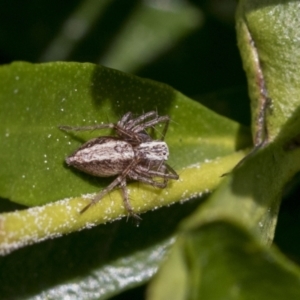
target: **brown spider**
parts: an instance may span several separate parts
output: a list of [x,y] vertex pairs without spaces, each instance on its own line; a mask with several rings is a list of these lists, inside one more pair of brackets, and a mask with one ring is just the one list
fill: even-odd
[[[84,172],[95,176],[102,177],[118,176],[113,182],[96,195],[88,205],[81,210],[81,213],[100,200],[115,187],[120,186],[122,190],[125,207],[130,216],[139,217],[133,213],[129,200],[126,185],[126,179],[132,179],[160,188],[166,188],[169,179],[179,179],[178,175],[171,167],[166,164],[168,158],[169,152],[167,144],[163,141],[168,128],[170,119],[169,116],[158,116],[156,111],[151,111],[133,119],[131,111],[127,113],[116,123],[100,124],[92,126],[80,127],[60,126],[59,128],[65,131],[83,131],[107,128],[111,128],[115,130],[117,136],[100,136],[89,141],[84,144],[70,156],[66,158],[66,163]],[[145,129],[151,128],[160,123],[165,123],[161,139],[154,141]],[[154,180],[156,178],[162,178],[163,182]]]

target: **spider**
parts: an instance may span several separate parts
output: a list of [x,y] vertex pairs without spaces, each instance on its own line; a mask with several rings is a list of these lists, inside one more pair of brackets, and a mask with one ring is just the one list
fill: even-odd
[[[73,154],[66,158],[66,163],[88,174],[100,177],[107,177],[119,175],[114,181],[96,195],[87,206],[82,209],[80,213],[84,212],[90,207],[102,199],[105,195],[118,186],[122,188],[123,199],[125,208],[129,215],[139,218],[134,212],[130,204],[126,184],[128,179],[136,180],[149,185],[160,188],[165,188],[170,179],[179,179],[178,174],[166,163],[169,153],[168,147],[164,140],[170,120],[169,116],[158,116],[157,111],[151,111],[134,119],[131,112],[126,113],[117,123],[99,124],[92,126],[79,127],[61,126],[59,128],[65,131],[84,131],[107,128],[114,129],[116,136],[101,136],[93,139],[85,143],[77,150]],[[145,129],[151,128],[160,123],[165,123],[161,139],[153,140]],[[164,181],[158,181],[154,178],[160,178]]]

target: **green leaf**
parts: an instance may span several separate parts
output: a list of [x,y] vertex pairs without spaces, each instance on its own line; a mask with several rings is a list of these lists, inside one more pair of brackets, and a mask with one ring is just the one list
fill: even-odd
[[[2,251],[7,252],[22,245],[112,220],[125,215],[121,194],[117,191],[112,192],[81,216],[78,212],[90,201],[91,193],[97,192],[110,182],[106,179],[98,179],[70,169],[64,164],[64,158],[71,153],[85,141],[100,134],[95,132],[67,134],[58,129],[57,125],[72,125],[76,126],[106,122],[114,122],[129,110],[136,114],[157,109],[160,115],[168,114],[173,118],[166,138],[171,154],[170,164],[176,168],[180,175],[180,180],[171,182],[167,189],[161,190],[135,183],[130,185],[130,196],[134,211],[139,213],[202,195],[215,188],[221,179],[220,175],[230,170],[244,154],[235,152],[249,143],[247,131],[236,123],[219,116],[187,98],[178,92],[166,85],[90,64],[66,63],[54,63],[35,65],[24,63],[16,63],[0,68],[0,78],[3,83],[3,89],[0,98],[1,107],[0,118],[4,121],[0,128],[0,135],[6,140],[1,145],[0,195],[15,202],[30,206],[40,205],[62,199],[67,199],[44,207],[10,213],[2,214]],[[111,134],[103,130],[100,135]]]
[[[240,0],[237,13],[237,34],[239,42],[239,46],[243,60],[244,68],[247,73],[249,89],[252,105],[252,125],[255,145],[259,144],[263,140],[272,141],[281,133],[281,138],[286,142],[298,135],[300,126],[299,109],[300,75],[299,71],[300,47],[299,27],[300,19],[298,1],[281,1],[274,3],[274,1],[256,1]],[[289,126],[285,126],[288,122]]]
[[[246,161],[223,181],[210,198],[191,216],[183,222],[178,239],[172,250],[170,257],[162,268],[149,290],[149,299],[222,299],[226,298],[247,299],[282,299],[282,295],[287,294],[289,299],[298,299],[300,294],[298,285],[300,270],[276,251],[267,247],[273,239],[282,190],[287,182],[291,179],[300,168],[299,150],[289,151],[282,150],[280,141],[271,144]],[[180,281],[174,290],[173,281]]]
[[300,295],[299,283],[300,277],[300,270],[275,249],[270,249],[259,242],[244,228],[228,222],[219,221],[205,224],[200,227],[190,231],[179,237],[169,256],[169,259],[153,282],[148,293],[148,299],[173,299],[177,300],[186,299],[255,299],[259,300],[274,299],[299,299]]
[[115,122],[127,111],[138,113],[155,109],[162,115],[168,113],[172,118],[172,123],[166,138],[171,150],[170,164],[178,169],[188,165],[232,153],[246,144],[242,139],[236,141],[231,136],[238,133],[239,125],[218,116],[188,99],[168,86],[102,67],[97,67],[91,64],[57,63],[34,65],[26,63],[18,63],[1,68],[0,76],[3,87],[1,94],[1,135],[5,141],[1,146],[1,182],[7,183],[1,185],[1,196],[22,204],[31,206],[99,190],[98,184],[95,180],[91,188],[91,177],[84,177],[69,170],[64,164],[64,158],[75,150],[80,144],[94,136],[108,134],[105,130],[100,132],[67,134],[58,129],[58,125],[72,125],[76,126],[106,122]]
[[283,190],[285,186],[300,170],[299,127],[299,46],[299,3],[295,1],[255,1],[241,0],[238,5],[237,20],[238,39],[244,66],[246,71],[251,99],[253,136],[255,149],[219,186],[210,198],[191,216],[182,223],[177,240],[169,257],[159,272],[149,289],[148,299],[259,299],[299,299],[300,295],[299,283],[300,269],[285,258],[276,249],[267,247],[272,243]]
[[[106,0],[100,1],[91,0],[69,3],[61,2],[59,8],[52,2],[37,5],[37,0],[24,3],[13,1],[2,9],[1,28],[1,58],[8,62],[14,58],[32,61],[51,60],[88,61],[132,70],[138,68],[144,76],[158,79],[172,84],[189,95],[202,94],[207,91],[216,91],[222,102],[217,104],[222,113],[228,113],[228,101],[217,89],[244,84],[244,78],[240,66],[233,35],[228,26],[216,25],[213,7],[207,7],[203,30],[195,30],[202,21],[202,13],[199,7],[192,7],[188,2],[174,1],[166,3],[155,1],[145,1],[141,4],[136,1],[127,2]],[[130,221],[122,220],[20,249],[0,259],[0,298],[9,299],[19,298],[26,299],[46,298],[51,299],[73,298],[82,299],[104,299],[145,282],[156,272],[159,263],[174,238],[176,224],[185,216],[191,213],[205,197],[194,199],[143,214],[141,225],[137,229]],[[187,126],[181,142],[172,147],[170,161],[184,180],[178,190],[181,199],[189,199],[213,189],[221,179],[219,175],[229,170],[245,153],[231,153],[224,145],[229,142],[236,145],[235,151],[245,146],[239,140],[243,135],[243,128],[210,112],[199,110],[197,104],[176,92],[176,101],[181,97],[186,105],[178,107],[181,111],[180,123],[173,123],[175,138],[178,127]],[[0,216],[0,238],[12,237],[11,244],[0,243],[10,251],[27,243],[31,243],[94,224],[104,219],[100,205],[82,221],[77,211],[89,201],[71,198],[62,203],[52,202],[43,206]],[[71,64],[66,64],[70,72],[59,70],[55,73],[49,66],[49,81],[42,69],[27,69],[23,74],[31,73],[24,90],[31,89],[23,101],[37,101],[42,108],[36,111],[45,119],[53,114],[53,110],[42,110],[59,96],[52,84],[63,85],[58,89],[63,93],[73,90],[72,82],[91,83],[90,76],[97,67],[91,65],[85,73],[81,65],[71,68]],[[113,109],[103,112],[101,106],[96,106],[87,88],[72,103],[72,110],[81,115],[86,112],[86,107],[97,112],[92,120],[99,122],[117,121],[124,112],[132,109],[136,114],[159,107],[159,114],[170,114],[173,120],[175,108],[172,101],[165,108],[156,104],[160,101],[152,96],[146,107],[141,103],[132,103],[130,97],[112,90],[112,95],[117,95],[114,101],[108,100],[107,106]],[[142,198],[147,187],[139,184],[135,209],[146,203],[145,211],[177,200],[167,196],[176,186],[170,186],[164,195],[157,195],[158,191],[150,189],[146,200]],[[210,119],[220,123],[220,131],[210,131],[220,154],[216,161],[214,145],[204,147],[203,158],[209,157],[210,162],[197,161],[185,177],[186,167],[185,162],[181,163],[181,156],[185,151],[174,153],[186,147],[186,159],[196,161],[202,150],[202,143],[210,144],[208,138],[197,140],[217,124],[210,124]],[[64,152],[57,155],[60,165],[54,170],[58,177],[65,166],[63,162],[65,155],[69,155],[82,142],[96,135],[109,134],[104,131],[66,136],[71,145],[65,145]],[[108,184],[111,179],[95,179],[68,168],[65,173],[82,177],[76,183],[87,182],[86,192],[82,193],[78,186],[79,195],[97,191]],[[2,122],[9,120],[11,111],[1,113],[2,105],[12,99],[18,113],[23,119],[22,108],[11,92],[3,98],[0,90],[1,135]],[[53,193],[60,193],[56,186],[45,183],[46,188],[40,199],[27,199],[25,190],[21,200],[29,206],[41,203]],[[125,214],[118,191],[105,199],[108,210],[113,200],[116,209],[115,216]],[[27,140],[35,135],[26,136],[26,125],[18,126],[17,118],[11,121],[17,124],[16,129],[23,134],[17,145],[23,152]],[[242,95],[233,106],[244,124],[243,114],[246,97]],[[65,135],[58,135],[54,128],[62,122],[59,114],[50,121],[51,129],[59,140]],[[1,199],[0,210],[7,204],[5,211],[25,208]],[[23,22],[17,24],[14,20],[16,3],[21,9]],[[192,146],[188,133],[194,131],[199,150]],[[33,94],[43,93],[46,85],[51,89],[44,97],[32,98]],[[71,179],[61,176],[65,181],[64,190],[71,190]],[[2,79],[1,90],[5,88],[9,68]],[[198,132],[193,125],[200,126],[199,118],[203,118],[205,123]],[[68,125],[88,124],[80,118]],[[224,127],[232,123],[228,136],[223,134]],[[47,182],[48,172],[36,178]],[[134,192],[138,185],[130,185],[130,191]],[[85,107],[75,107],[84,100]],[[184,144],[185,139],[191,143],[191,148]],[[78,73],[83,75],[74,81],[74,76]],[[106,220],[115,218],[109,212]],[[170,144],[171,140],[169,131],[166,140]],[[228,156],[224,157],[221,151],[223,147]],[[8,139],[0,137],[0,145]],[[53,104],[55,114],[60,109]],[[133,76],[135,83],[143,83]],[[7,187],[7,177],[2,183]],[[128,105],[123,100],[123,95],[128,101]],[[187,180],[191,182],[190,186],[186,186]],[[3,230],[9,224],[9,231]],[[0,158],[2,164],[2,148]],[[18,238],[14,239],[16,231]]]

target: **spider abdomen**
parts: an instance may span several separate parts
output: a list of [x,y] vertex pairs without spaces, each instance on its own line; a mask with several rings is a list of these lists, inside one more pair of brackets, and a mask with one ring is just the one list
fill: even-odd
[[84,144],[74,153],[66,159],[67,164],[73,166],[78,169],[92,175],[100,177],[108,177],[120,174],[131,162],[135,155],[131,144],[125,141],[119,140],[112,137],[99,137],[91,140]]

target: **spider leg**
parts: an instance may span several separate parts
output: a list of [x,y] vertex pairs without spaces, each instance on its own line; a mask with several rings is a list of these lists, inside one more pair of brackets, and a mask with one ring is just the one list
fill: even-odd
[[[168,168],[166,165],[162,165],[161,167],[156,170],[154,170],[142,167],[143,166],[137,166],[134,171],[139,174],[141,175],[145,175],[145,177],[151,177],[155,176],[160,177],[166,179],[179,179],[179,177],[177,173],[173,170],[176,173],[168,173],[166,172],[170,170]],[[147,173],[150,176],[146,176]]]
[[146,175],[139,174],[133,170],[129,172],[128,176],[132,179],[155,187],[162,188],[162,189],[166,187],[167,186],[167,182],[162,182],[164,183],[154,181],[151,177],[147,177]]
[[[133,116],[130,112],[124,115],[120,121],[119,121],[115,127],[119,135],[120,136],[132,141],[133,142],[141,142],[148,139],[148,135],[150,140],[151,139],[149,135],[145,131],[145,135],[141,136],[140,133],[146,129],[152,127],[153,129],[155,125],[159,123],[165,123],[165,126],[161,134],[162,136],[161,140],[164,140],[169,124],[170,119],[169,116],[161,116],[159,117],[156,111],[151,111],[140,116],[135,119],[129,119]],[[152,119],[146,122],[144,121],[152,117]]]
[[[148,173],[140,172],[136,170],[134,171],[140,176],[145,177],[143,178],[148,178],[151,182],[152,183],[154,182],[156,187],[162,188],[166,187],[168,183],[170,178],[166,177],[164,173],[159,174],[161,175],[156,175]],[[163,178],[163,183],[159,182],[154,180],[153,177],[156,177]],[[145,182],[146,184],[150,184],[149,182]],[[158,185],[160,186],[157,186]]]
[[133,160],[119,176],[110,184],[105,188],[98,193],[91,201],[91,202],[80,211],[81,214],[87,210],[90,207],[102,199],[103,197],[117,186],[121,184],[121,182],[125,180],[126,177],[131,170],[135,168],[135,166],[139,163],[139,159],[135,159],[137,160]]
[[126,179],[125,179],[120,182],[120,186],[122,190],[123,198],[124,205],[126,210],[128,213],[128,215],[133,217],[138,220],[142,220],[141,219],[138,215],[134,214],[134,213],[129,200],[127,187],[126,183]]
[[84,212],[99,201],[108,193],[121,183],[122,179],[122,177],[124,176],[120,175],[110,184],[105,188],[98,193],[91,201],[91,202],[80,211],[80,214],[84,213]]
[[157,117],[157,112],[155,111],[151,111],[149,112],[144,114],[140,116],[135,119],[132,119],[127,122],[125,126],[126,131],[127,130],[131,130],[132,128],[133,127],[140,123],[145,121],[147,119],[153,116]]
[[117,124],[117,125],[113,123],[102,124],[98,124],[89,126],[84,126],[76,127],[64,125],[59,126],[58,128],[64,131],[89,131],[93,130],[109,128],[114,129],[118,129],[118,127],[119,127],[123,128],[128,119],[132,117],[132,113],[130,112],[129,112],[125,114]]
[[149,162],[147,166],[141,164],[137,166],[135,170],[138,170],[139,172],[148,173],[152,175],[155,175],[163,177],[165,176],[171,179],[175,179],[178,180],[179,178],[179,176],[173,168],[169,166],[166,162],[162,160],[158,165],[151,166],[151,162]]
[[123,128],[125,123],[131,122],[126,120],[131,119],[132,119],[132,114],[133,113],[129,112],[125,114],[120,120],[119,122],[118,120],[117,127],[119,127]]
[[179,178],[179,176],[176,172],[171,166],[166,163],[164,164],[168,171],[174,175],[175,176],[171,178],[178,180]]
[[146,129],[146,128],[153,127],[157,124],[161,123],[165,123],[165,125],[161,135],[162,135],[161,140],[164,140],[164,138],[168,129],[170,118],[169,116],[162,116],[157,118],[144,123],[145,124],[139,124],[132,128],[131,130],[136,133],[138,133]]
[[133,211],[129,201],[128,194],[128,192],[126,184],[126,180],[125,179],[120,182],[120,186],[122,190],[124,204],[125,208],[129,214],[133,214]]
[[115,128],[115,124],[111,123],[107,123],[109,124],[98,124],[90,126],[75,127],[71,126],[67,126],[63,125],[58,127],[60,129],[64,131],[90,131],[99,129],[112,128],[110,129]]
[[123,127],[119,127],[119,126],[118,124],[116,130],[119,136],[123,138],[125,137],[125,138],[129,140],[141,142],[138,135],[130,131],[128,131]]

